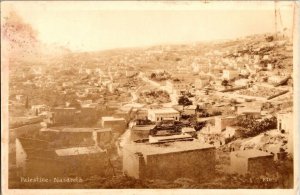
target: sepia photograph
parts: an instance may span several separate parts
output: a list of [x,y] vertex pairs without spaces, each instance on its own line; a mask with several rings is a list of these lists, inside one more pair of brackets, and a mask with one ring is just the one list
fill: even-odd
[[[228,189],[235,190],[256,189],[253,193],[264,193],[258,189],[287,190],[283,194],[295,194],[299,179],[297,165],[299,120],[297,112],[299,36],[299,1],[272,1],[103,1],[1,1],[1,152],[1,170],[2,190],[9,194],[35,189],[59,189],[88,190],[123,189],[122,193],[135,194],[144,189],[164,189],[171,193],[179,189],[193,189],[198,194],[205,190],[217,190]],[[58,194],[68,194],[71,192],[63,191]]]

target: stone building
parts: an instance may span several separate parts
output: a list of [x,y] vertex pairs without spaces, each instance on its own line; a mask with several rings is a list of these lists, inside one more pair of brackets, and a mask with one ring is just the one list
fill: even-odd
[[206,78],[201,79],[200,77],[200,79],[196,79],[194,83],[195,89],[201,89],[208,85],[210,83],[210,79]]
[[196,131],[194,127],[183,127],[181,130],[181,131],[183,134],[187,134],[192,136],[195,137],[196,135]]
[[95,129],[93,133],[94,139],[96,143],[96,145],[102,148],[104,148],[109,145],[110,145],[113,138],[112,130],[110,128],[106,128],[104,129]]
[[80,120],[81,121],[85,119],[89,119],[89,121],[96,121],[97,119],[97,108],[95,104],[85,104],[81,106],[80,112],[79,116]]
[[196,114],[196,110],[197,106],[195,105],[191,105],[183,107],[182,114],[183,115],[190,115],[188,116],[192,115],[195,115]]
[[223,73],[222,78],[226,80],[232,80],[238,77],[239,76],[239,72],[236,70],[223,70]]
[[113,115],[113,117],[118,118],[123,118],[127,121],[125,122],[129,122],[130,121],[132,117],[131,118],[132,109],[128,110],[117,110]]
[[277,128],[279,132],[289,132],[293,131],[293,113],[291,112],[287,112],[289,113],[278,113],[277,116]]
[[131,140],[134,141],[146,139],[148,139],[150,132],[151,129],[155,128],[156,125],[136,125],[132,127],[131,132]]
[[18,169],[18,175],[25,177],[62,177],[74,176],[83,177],[88,177],[97,174],[105,174],[107,163],[106,153],[99,147],[95,146],[83,147],[75,147],[58,149],[52,148],[48,141],[21,138],[16,140],[16,165]]
[[294,143],[294,139],[293,132],[294,128],[293,119],[293,112],[288,112],[284,113],[278,113],[277,116],[277,127],[278,131],[282,133],[286,133],[288,134],[288,138],[287,151],[289,153],[293,153]]
[[241,104],[243,105],[237,107],[237,114],[240,115],[244,115],[251,116],[257,119],[260,118],[261,118],[261,107],[263,107],[259,104],[257,105],[250,103],[251,104],[245,103]]
[[59,107],[55,107],[57,108],[52,109],[53,114],[52,115],[52,121],[54,125],[64,125],[73,124],[76,114],[77,111],[76,108],[70,107],[65,108]]
[[33,105],[32,104],[31,109],[33,113],[33,114],[38,115],[45,111],[49,111],[49,107],[43,104],[44,105]]
[[127,123],[125,119],[123,118],[107,117],[102,117],[101,122],[102,120],[102,127],[105,128],[111,128],[113,132],[118,133],[123,133],[127,127]]
[[165,147],[158,144],[140,143],[132,143],[124,146],[123,163],[123,170],[126,175],[139,179],[160,179],[172,181],[178,178],[187,178],[198,179],[211,177],[215,171],[215,148],[210,145],[201,143],[197,141],[184,141],[182,142],[179,141],[175,142],[169,142]]
[[159,122],[162,121],[167,118],[171,118],[175,120],[175,121],[179,121],[180,115],[178,111],[172,108],[163,108],[161,109],[149,109],[148,112],[148,119],[155,122]]
[[107,165],[107,155],[104,150],[113,143],[111,143],[112,137],[112,133],[111,129],[85,128],[65,128],[63,129],[44,129],[40,131],[39,137],[35,138],[28,138],[20,137],[16,139],[15,145],[16,167],[17,167],[19,176],[28,176],[53,177],[57,176],[66,177],[70,175],[84,177],[104,173]]
[[225,138],[230,138],[234,136],[238,133],[238,130],[242,127],[236,126],[227,126],[225,131],[222,133]]
[[148,110],[143,108],[141,108],[137,110],[136,115],[136,119],[139,119],[144,120],[148,119]]
[[230,160],[231,172],[236,173],[243,175],[248,173],[248,174],[257,176],[264,175],[272,171],[272,167],[274,162],[274,158],[272,154],[258,150],[252,149],[250,150],[244,150],[231,152],[230,156]]
[[101,147],[111,143],[112,137],[112,130],[109,128],[71,128],[55,129],[51,129],[47,128],[49,129],[42,129],[40,132],[40,137],[45,140],[52,142],[52,146],[56,148],[61,148],[68,147],[66,148],[77,147],[99,146]]
[[231,126],[236,124],[237,120],[237,117],[235,116],[219,116],[215,117],[215,125],[214,129],[215,133],[221,133],[222,130],[226,129],[227,126]]

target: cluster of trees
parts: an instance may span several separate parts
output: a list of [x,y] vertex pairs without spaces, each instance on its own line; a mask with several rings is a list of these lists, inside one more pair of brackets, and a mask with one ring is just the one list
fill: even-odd
[[152,73],[150,77],[151,77],[152,81],[153,80],[161,81],[169,79],[171,76],[168,72],[164,71],[162,72],[156,73]]
[[257,121],[254,117],[250,116],[239,116],[237,122],[238,120],[237,125],[242,127],[241,132],[241,136],[245,138],[248,137],[252,137],[264,132],[265,132],[271,129],[275,129],[277,125],[277,118],[274,116],[270,118],[263,119],[262,121]]
[[170,98],[170,96],[166,91],[162,91],[160,90],[158,91],[150,91],[142,93],[140,94],[143,96],[156,98],[160,98],[164,97],[166,98]]
[[267,110],[275,108],[274,107],[274,105],[270,102],[266,102],[262,104],[262,110]]
[[227,80],[223,80],[221,84],[221,85],[226,87],[229,86],[229,81]]
[[169,96],[169,94],[165,91],[159,90],[155,91],[157,90],[151,90],[153,91],[148,91],[143,93],[147,96],[152,96],[158,98],[156,97],[165,96]]
[[166,91],[162,90],[151,90],[153,91],[148,91],[140,93],[139,95],[138,102],[141,103],[165,103],[170,102],[170,96]]
[[197,104],[196,110],[198,117],[206,117],[217,116],[222,114],[222,112],[218,110],[209,110],[200,108],[199,104],[198,106]]
[[190,98],[196,96],[190,93],[192,92],[181,92],[182,95],[187,97]]
[[55,107],[55,106],[64,105],[66,100],[65,97],[67,95],[62,95],[57,93],[56,91],[48,89],[39,89],[41,88],[35,89],[29,89],[27,88],[24,92],[24,96],[26,96],[25,104],[25,108],[28,109],[32,108],[31,107],[31,105],[38,104],[44,104]]
[[187,96],[180,96],[178,100],[178,103],[179,105],[188,106],[193,104],[194,103],[190,100],[189,99]]
[[147,118],[147,119],[142,120],[144,119],[137,119],[136,121],[136,125],[149,125],[156,124],[154,123]]
[[194,127],[196,131],[200,131],[204,126],[205,128],[205,126],[207,122],[205,121],[201,122],[197,122]]
[[167,134],[165,135],[172,134],[178,134],[180,133],[183,126],[181,125],[183,124],[179,125],[175,125],[163,126],[162,124],[158,124],[155,128],[151,129],[149,134],[154,136],[158,134]]

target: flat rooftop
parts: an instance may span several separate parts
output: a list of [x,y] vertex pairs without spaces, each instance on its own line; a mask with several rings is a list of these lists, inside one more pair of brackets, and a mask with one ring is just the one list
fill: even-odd
[[186,106],[185,109],[196,109],[198,107],[195,105],[188,105],[190,106]]
[[159,136],[149,136],[149,143],[155,143],[168,142],[173,140],[174,141],[181,139],[181,140],[184,139],[188,139],[192,138],[193,139],[191,135],[187,134],[178,134],[180,135],[175,134],[175,135]]
[[215,116],[215,118],[226,119],[233,119],[238,117],[236,116],[230,115],[228,116],[218,115],[220,116]]
[[82,104],[81,107],[84,108],[96,108],[97,105],[95,104]]
[[150,155],[163,154],[181,152],[185,151],[189,151],[205,149],[209,149],[216,148],[213,146],[205,143],[201,143],[201,142],[197,140],[192,140],[194,141],[182,141],[170,142],[162,144],[139,143],[131,143],[127,144],[124,146],[125,150],[130,151],[133,153],[137,153],[138,152],[143,154],[144,155]]
[[230,154],[236,156],[234,157],[247,158],[254,158],[261,157],[272,156],[272,154],[267,152],[262,151],[254,149],[249,149],[251,150],[247,150],[235,151]]
[[76,108],[74,107],[56,107],[52,109],[57,110],[61,110],[59,109],[64,110],[76,110]]
[[48,107],[44,104],[39,104],[41,105],[32,105],[31,108],[35,108]]
[[280,111],[282,112],[278,112],[277,115],[281,115],[284,116],[282,115],[288,116],[292,116],[293,114],[293,112],[288,112]]
[[119,118],[108,116],[110,117],[102,117],[102,121],[122,121],[126,119],[122,118]]
[[91,154],[100,153],[104,152],[101,148],[93,146],[89,147],[77,147],[71,148],[59,149],[55,150],[55,153],[59,156],[72,156],[76,155]]
[[122,108],[141,108],[145,105],[144,104],[136,103],[129,103],[124,105],[123,104]]
[[70,128],[56,129],[47,128],[40,130],[44,132],[50,131],[48,132],[68,132],[72,133],[72,132],[76,133],[83,132],[100,132],[111,131],[111,129],[109,128]]
[[192,127],[183,127],[182,130],[182,132],[186,133],[189,132],[195,132],[196,130]]
[[153,112],[159,114],[167,114],[171,113],[178,114],[179,112],[173,108],[163,108],[159,109],[151,109],[148,111]]
[[132,130],[135,131],[148,131],[156,127],[156,125],[136,125],[132,127]]

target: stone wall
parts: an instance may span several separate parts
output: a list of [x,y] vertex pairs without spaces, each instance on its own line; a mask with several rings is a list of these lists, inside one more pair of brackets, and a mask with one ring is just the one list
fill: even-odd
[[53,112],[53,124],[56,125],[64,125],[73,124],[74,122],[75,117],[76,113],[75,114],[76,110],[74,109],[54,109]]
[[124,120],[120,121],[105,121],[103,124],[103,128],[111,128],[114,134],[115,133],[123,133],[127,127],[127,125],[125,121],[126,120],[122,121]]
[[246,174],[248,170],[248,160],[247,158],[243,158],[235,155],[236,153],[235,154],[234,152],[230,154],[230,172],[240,174]]
[[266,157],[250,158],[248,161],[248,172],[249,174],[257,176],[264,175],[267,173],[271,173],[273,169],[274,165],[273,156],[264,156]]
[[175,180],[178,178],[202,179],[211,177],[215,172],[215,149],[200,149],[198,150],[178,152],[174,153],[160,154],[150,155],[146,157],[145,177],[152,179],[156,179]]
[[9,136],[11,141],[12,141],[16,140],[14,139],[20,137],[25,137],[32,136],[32,134],[36,133],[40,132],[39,131],[42,127],[40,123],[36,123],[34,124],[30,124],[19,127],[12,129],[10,129],[10,136]]
[[39,131],[42,127],[40,123],[36,123],[34,124],[30,124],[19,127],[12,129],[9,130],[9,164],[15,164],[16,162],[16,138],[23,137],[34,137],[38,135],[39,135]]
[[148,138],[150,133],[150,129],[148,130],[131,130],[131,140],[134,141],[143,139],[147,139]]
[[139,153],[131,153],[133,152],[126,150],[124,147],[123,152],[123,170],[124,174],[129,175],[127,176],[133,177],[139,179],[143,178],[143,166],[142,166],[144,163],[143,155]]
[[215,148],[211,148],[207,149],[202,149],[162,154],[155,154],[144,156],[140,153],[133,153],[129,151],[124,150],[123,157],[123,170],[125,174],[132,177],[140,179],[152,179],[175,180],[179,178],[203,179],[208,178],[214,175],[215,171]]
[[72,156],[68,156],[53,158],[27,158],[24,168],[21,173],[19,173],[20,176],[33,177],[49,177],[47,178],[56,177],[69,177],[73,176],[84,177],[88,177],[94,175],[103,175],[103,177],[108,169],[107,159],[104,153],[100,153],[98,154],[80,155]]

